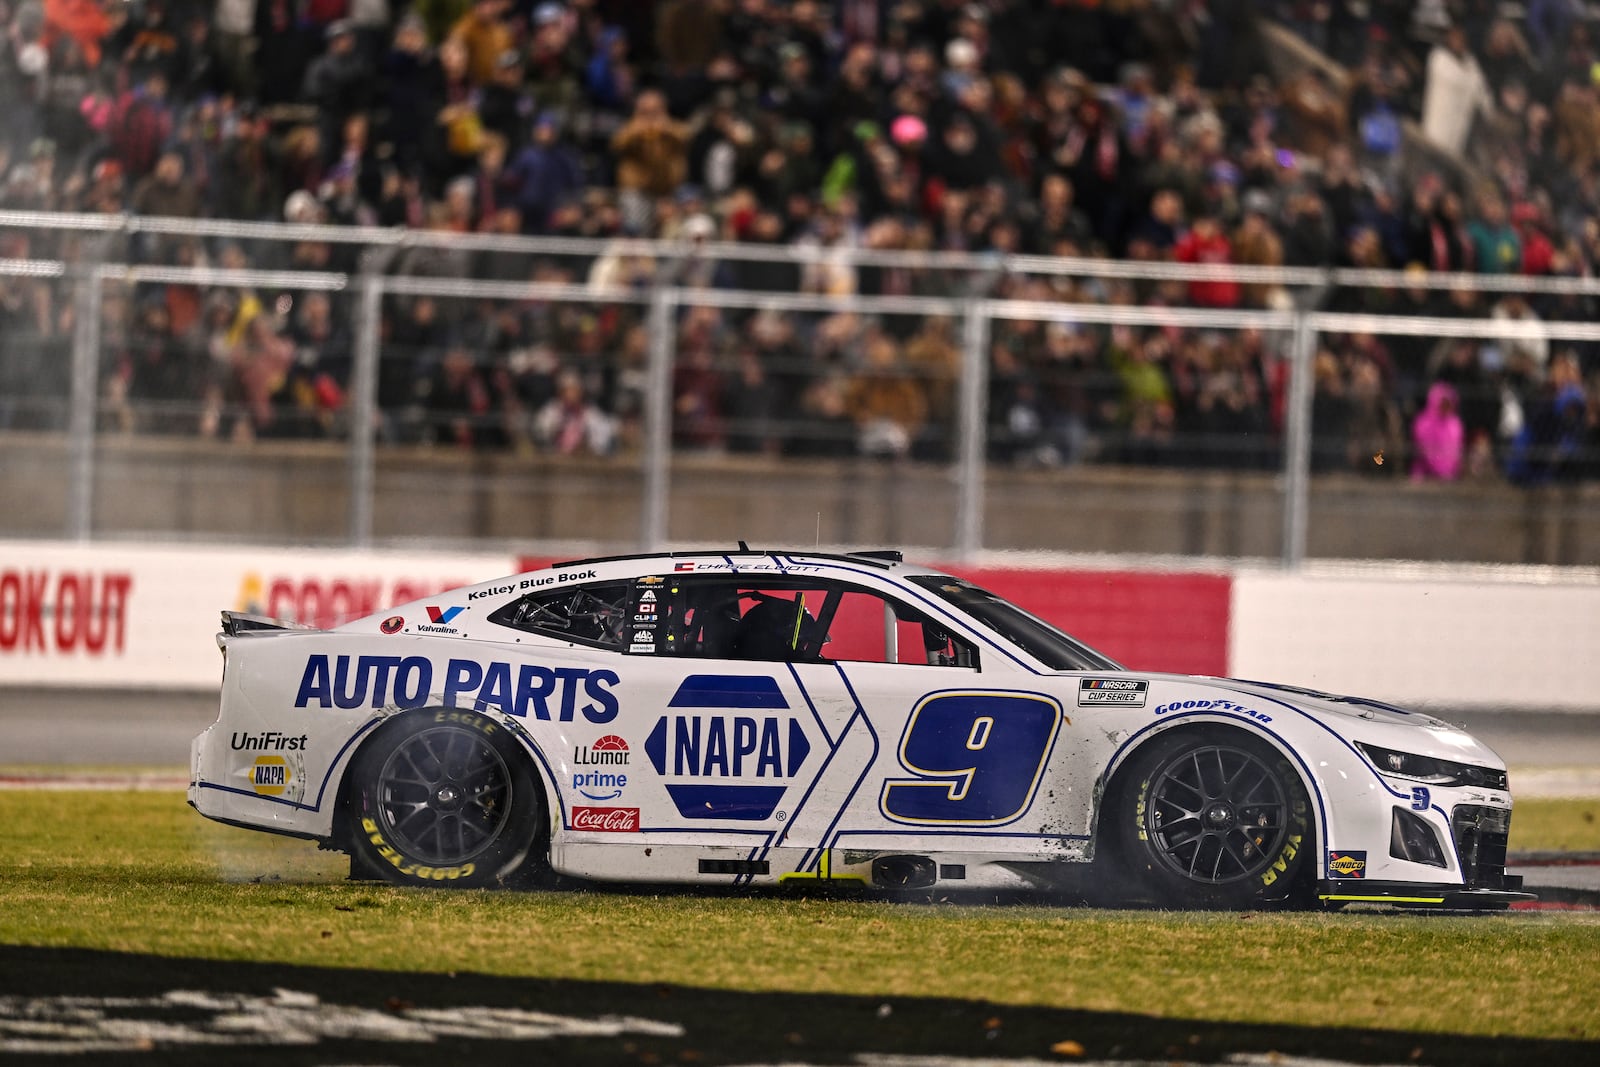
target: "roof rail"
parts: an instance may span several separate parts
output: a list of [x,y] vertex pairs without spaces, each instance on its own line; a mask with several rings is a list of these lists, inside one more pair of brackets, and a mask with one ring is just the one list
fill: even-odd
[[884,549],[837,553],[790,549],[754,549],[742,547],[734,550],[711,548],[692,551],[631,553],[562,561],[550,565],[550,569],[555,569],[633,560],[662,559],[675,559],[713,555],[735,557],[799,556],[845,562],[864,563],[886,569],[896,563],[904,562],[901,550]]

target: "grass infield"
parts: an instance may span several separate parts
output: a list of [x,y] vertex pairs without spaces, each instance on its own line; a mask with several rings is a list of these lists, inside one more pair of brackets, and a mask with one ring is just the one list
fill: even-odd
[[[1594,1040],[1600,1032],[1600,915],[1531,913],[1468,917],[1382,912],[1326,914],[1174,914],[1028,905],[899,904],[802,896],[585,892],[492,893],[409,890],[342,882],[343,858],[301,843],[203,821],[170,792],[0,791],[0,944],[143,952],[163,956],[428,972],[466,971],[543,978],[658,982],[712,989],[853,994],[887,998],[937,996],[1203,1020]],[[1596,801],[1531,800],[1517,805],[1513,849],[1600,849]]]

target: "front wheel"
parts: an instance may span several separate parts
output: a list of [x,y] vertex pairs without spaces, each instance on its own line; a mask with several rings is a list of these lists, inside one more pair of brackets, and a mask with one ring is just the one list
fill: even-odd
[[543,808],[542,795],[525,754],[500,725],[484,715],[452,709],[426,709],[405,714],[380,728],[355,757],[351,767],[350,844],[355,865],[397,884],[484,886],[501,884],[522,866],[532,851]]
[[1137,753],[1124,774],[1116,807],[1107,814],[1114,821],[1113,842],[1125,873],[1137,893],[1167,907],[1242,908],[1289,899],[1312,843],[1308,795],[1290,762],[1264,742],[1236,731],[1183,731],[1153,742]]

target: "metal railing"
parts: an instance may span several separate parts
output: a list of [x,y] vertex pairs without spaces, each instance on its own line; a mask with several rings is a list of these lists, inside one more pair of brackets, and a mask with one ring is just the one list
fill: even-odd
[[[638,546],[651,550],[668,542],[673,418],[669,388],[678,354],[675,321],[690,307],[806,313],[952,317],[961,323],[953,472],[957,503],[953,551],[971,558],[984,547],[983,521],[988,433],[989,346],[994,323],[1026,320],[1086,325],[1270,331],[1285,337],[1288,374],[1281,470],[1283,564],[1293,568],[1305,560],[1311,468],[1312,363],[1320,335],[1352,332],[1507,340],[1600,341],[1600,325],[1577,321],[1534,322],[1331,313],[1305,307],[1266,311],[1044,302],[991,297],[997,279],[1010,275],[1069,276],[1157,281],[1229,280],[1320,290],[1332,286],[1492,290],[1600,296],[1600,279],[1449,275],[1301,268],[1230,267],[1038,257],[825,249],[807,245],[785,246],[501,237],[398,230],[0,211],[0,226],[52,233],[155,234],[246,240],[329,242],[381,249],[436,247],[541,256],[637,254],[656,262],[650,285],[639,287],[388,275],[373,258],[356,274],[35,259],[0,259],[0,277],[63,279],[71,286],[76,313],[69,412],[70,503],[64,536],[85,541],[93,528],[96,406],[101,354],[101,304],[107,285],[144,283],[348,292],[354,360],[350,378],[348,543],[359,548],[372,544],[378,372],[385,298],[412,297],[634,305],[643,310],[649,338],[642,440],[642,494]],[[963,276],[962,296],[875,296],[703,288],[677,284],[683,265],[697,260],[819,263],[842,260],[852,267],[906,267]]]

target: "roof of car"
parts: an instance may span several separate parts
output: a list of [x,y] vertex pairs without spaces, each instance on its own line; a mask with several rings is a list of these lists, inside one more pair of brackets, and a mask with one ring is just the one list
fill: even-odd
[[625,554],[563,561],[552,564],[549,569],[557,570],[571,567],[629,561],[696,559],[707,557],[727,558],[730,562],[736,558],[767,558],[779,556],[795,559],[822,560],[865,564],[887,570],[903,562],[903,554],[897,549],[877,549],[838,553],[809,550],[779,549],[750,549],[741,542],[738,548],[730,550],[713,548],[689,551]]

